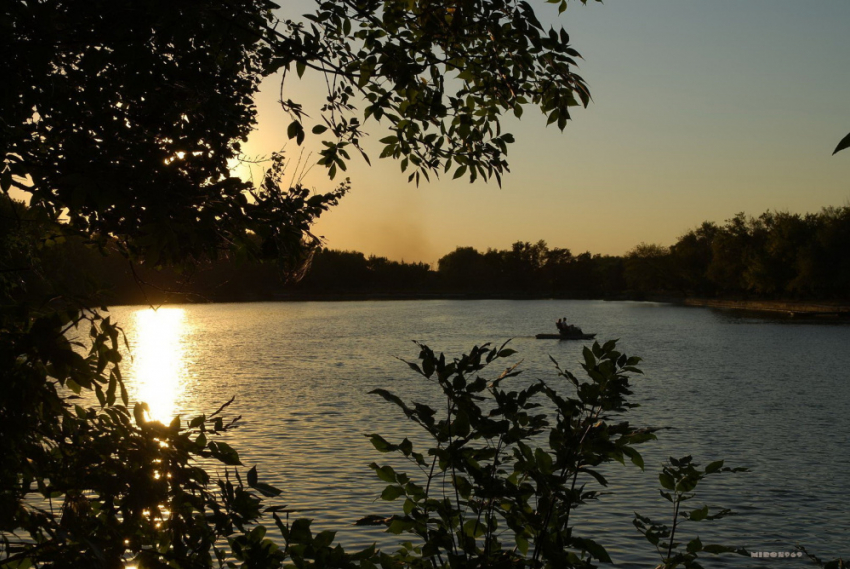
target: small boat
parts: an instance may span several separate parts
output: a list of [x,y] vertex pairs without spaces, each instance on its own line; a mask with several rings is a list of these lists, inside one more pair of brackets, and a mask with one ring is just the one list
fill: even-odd
[[535,336],[536,339],[547,339],[570,340],[585,340],[594,339],[596,335],[595,333],[591,334],[587,334],[582,332],[571,332],[564,334],[550,334],[542,333]]
[[572,325],[563,325],[560,319],[557,324],[558,330],[558,334],[549,334],[543,333],[535,335],[536,339],[547,339],[570,340],[587,340],[595,338],[596,334],[586,334],[578,326]]

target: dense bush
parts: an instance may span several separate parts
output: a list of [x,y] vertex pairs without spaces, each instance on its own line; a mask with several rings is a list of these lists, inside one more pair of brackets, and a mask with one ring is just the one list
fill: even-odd
[[[410,475],[388,465],[370,464],[380,479],[388,483],[381,496],[384,500],[402,502],[402,513],[387,519],[369,517],[362,522],[387,524],[389,532],[407,538],[394,558],[405,567],[504,567],[591,568],[595,562],[612,562],[603,545],[584,534],[572,515],[578,508],[591,507],[600,492],[588,486],[606,487],[608,482],[599,469],[607,463],[628,459],[643,470],[645,464],[635,446],[656,439],[652,429],[632,426],[623,416],[636,405],[627,401],[631,393],[630,375],[642,373],[636,366],[641,359],[618,352],[614,340],[583,349],[585,380],[557,366],[556,381],[518,382],[518,363],[508,367],[495,378],[485,379],[480,372],[515,354],[511,348],[480,346],[452,361],[420,344],[419,362],[407,364],[425,380],[437,383],[446,403],[436,408],[418,402],[406,403],[385,389],[373,391],[398,407],[407,418],[425,431],[431,442],[427,449],[417,449],[408,437],[394,444],[375,433],[369,438],[379,452],[401,454],[414,469]],[[671,528],[636,515],[635,525],[658,550],[662,567],[698,567],[697,558],[703,552],[715,554],[736,551],[723,545],[702,544],[697,537],[685,543],[675,541],[680,514],[693,521],[724,517],[728,509],[710,514],[708,506],[680,513],[681,502],[693,498],[696,485],[708,474],[733,471],[719,460],[698,471],[690,456],[671,460],[660,476],[662,495],[673,504]]]

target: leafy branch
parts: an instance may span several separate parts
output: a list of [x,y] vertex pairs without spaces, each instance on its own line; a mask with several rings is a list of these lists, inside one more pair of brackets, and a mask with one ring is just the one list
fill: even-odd
[[674,541],[681,521],[697,522],[720,519],[734,513],[728,509],[722,509],[713,513],[707,505],[686,512],[681,510],[683,503],[694,498],[697,485],[708,476],[721,473],[748,472],[746,468],[736,468],[724,467],[724,460],[712,462],[703,469],[698,469],[699,465],[693,462],[691,455],[678,459],[670,457],[659,475],[659,480],[662,487],[660,495],[672,505],[672,526],[656,523],[649,518],[636,513],[633,523],[638,530],[656,549],[663,563],[658,567],[670,569],[680,566],[690,569],[699,569],[698,553],[705,552],[713,554],[730,553],[749,555],[744,549],[715,544],[703,544],[698,536],[689,541],[684,550],[680,550],[681,543]]
[[[367,435],[379,453],[397,452],[418,466],[419,477],[399,472],[389,465],[370,464],[380,480],[389,483],[381,495],[385,501],[403,499],[402,512],[389,518],[370,516],[360,521],[365,524],[386,525],[390,534],[416,534],[422,545],[403,545],[399,555],[411,566],[446,566],[444,560],[478,566],[526,566],[591,567],[593,559],[611,562],[605,548],[591,539],[577,536],[569,512],[598,498],[598,492],[584,488],[591,481],[605,487],[607,481],[595,467],[627,457],[642,469],[644,463],[634,446],[655,438],[650,429],[638,429],[625,422],[612,422],[613,417],[631,408],[629,374],[637,373],[640,359],[617,352],[615,340],[584,349],[582,366],[589,379],[582,381],[556,364],[559,380],[554,386],[542,381],[517,383],[518,364],[510,365],[492,381],[481,376],[486,367],[517,353],[504,344],[497,348],[486,343],[451,361],[419,343],[419,362],[406,362],[414,372],[439,386],[447,402],[443,412],[419,402],[408,404],[386,389],[372,391],[399,408],[406,417],[424,429],[432,442],[425,452],[416,452],[409,438],[395,445],[378,434]],[[546,447],[535,446],[541,438],[549,440]],[[425,455],[434,457],[429,471]],[[562,395],[565,390],[573,392],[573,396]],[[439,497],[433,496],[436,483]]]

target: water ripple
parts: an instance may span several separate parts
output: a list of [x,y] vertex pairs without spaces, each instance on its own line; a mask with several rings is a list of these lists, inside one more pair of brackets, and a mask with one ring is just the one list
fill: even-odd
[[[395,505],[378,499],[383,487],[367,464],[393,460],[374,451],[364,434],[376,432],[393,441],[408,436],[418,447],[426,442],[393,406],[367,392],[382,386],[408,400],[435,401],[435,386],[414,378],[407,366],[394,357],[416,360],[415,338],[453,356],[487,340],[501,343],[509,337],[523,359],[524,379],[556,380],[548,356],[576,371],[582,343],[535,341],[532,335],[548,330],[563,313],[601,339],[620,338],[620,349],[643,357],[646,377],[636,382],[634,399],[642,405],[631,416],[632,423],[668,427],[657,442],[643,449],[647,471],[614,465],[604,471],[612,482],[610,494],[576,513],[577,533],[604,543],[619,567],[656,565],[658,557],[630,524],[634,510],[669,522],[670,513],[657,491],[659,465],[669,456],[692,454],[702,465],[723,457],[728,465],[749,467],[751,473],[716,476],[701,486],[697,502],[734,509],[739,515],[694,527],[704,543],[722,542],[756,551],[791,551],[799,543],[826,559],[850,553],[850,455],[845,451],[850,424],[850,375],[845,364],[850,326],[737,317],[726,313],[649,303],[610,303],[595,301],[402,301],[398,302],[280,303],[181,306],[184,333],[179,341],[181,389],[175,390],[174,411],[185,416],[211,411],[236,394],[232,412],[243,415],[242,427],[228,436],[246,464],[257,464],[261,479],[285,490],[279,501],[314,518],[316,528],[337,530],[337,540],[350,548],[376,543],[393,550],[397,540],[378,528],[353,526],[354,521],[366,514],[393,514]],[[773,560],[730,557],[705,560],[708,567],[769,568]],[[133,306],[113,310],[136,347],[140,338]],[[135,395],[140,371],[129,364],[125,374]],[[803,566],[800,560],[782,559],[781,567]]]

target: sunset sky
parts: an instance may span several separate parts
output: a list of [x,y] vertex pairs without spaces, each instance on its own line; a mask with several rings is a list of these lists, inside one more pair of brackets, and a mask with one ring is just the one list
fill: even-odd
[[[559,19],[556,5],[531,0],[544,24],[563,25],[570,34],[572,44],[584,57],[579,73],[589,82],[594,102],[586,109],[578,109],[564,133],[546,125],[541,113],[529,108],[520,122],[511,117],[503,123],[518,141],[508,149],[511,170],[500,189],[497,184],[443,179],[417,186],[408,184],[396,161],[378,159],[377,145],[367,143],[373,166],[354,156],[349,171],[354,190],[316,226],[330,248],[356,250],[397,260],[433,262],[458,246],[506,248],[516,241],[546,240],[550,246],[565,247],[576,253],[622,254],[640,242],[670,245],[683,233],[707,219],[721,223],[741,210],[753,216],[770,209],[802,213],[850,204],[850,150],[831,157],[835,145],[850,129],[850,1],[842,0],[607,0],[605,4],[573,2]],[[260,125],[246,148],[249,155],[264,155],[284,147],[289,119],[278,106],[279,76],[268,79],[258,99]],[[300,82],[286,81],[286,96],[295,100],[316,100],[324,96],[317,77]],[[286,2],[280,16],[293,18],[312,9],[309,0]],[[323,192],[331,187],[321,167],[314,167],[304,182]],[[375,142],[384,132],[371,120],[365,124]],[[285,146],[288,156],[296,157],[301,150],[292,142]]]

